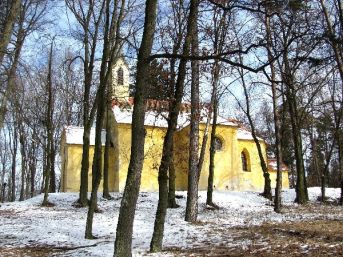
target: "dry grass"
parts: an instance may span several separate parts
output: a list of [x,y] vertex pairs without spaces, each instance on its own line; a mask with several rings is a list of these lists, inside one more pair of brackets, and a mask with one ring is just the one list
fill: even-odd
[[213,231],[210,233],[222,233],[223,244],[219,245],[211,245],[210,242],[204,242],[201,246],[190,249],[167,249],[167,252],[176,256],[219,256],[246,257],[293,256],[309,256],[313,257],[326,256],[343,256],[343,220],[312,220],[310,221],[303,221],[282,223],[280,224],[266,223],[260,226],[246,227],[242,227],[219,231]]
[[42,257],[55,256],[59,256],[63,251],[59,249],[55,249],[51,247],[47,246],[27,246],[29,247],[11,248],[0,248],[0,256],[5,257]]

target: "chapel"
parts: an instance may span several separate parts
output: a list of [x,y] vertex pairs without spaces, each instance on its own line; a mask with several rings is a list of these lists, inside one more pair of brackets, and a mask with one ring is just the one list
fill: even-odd
[[[251,133],[237,121],[219,116],[217,121],[216,138],[216,146],[214,180],[214,190],[247,191],[263,191],[264,180],[257,149]],[[114,192],[124,190],[130,157],[132,114],[135,99],[129,96],[129,71],[128,66],[124,59],[120,58],[112,68],[112,85],[113,95],[112,106],[107,116],[111,126],[111,142],[109,172],[109,190]],[[146,103],[145,126],[146,133],[145,142],[145,152],[141,183],[141,191],[158,191],[158,170],[161,158],[164,136],[168,127],[167,119],[169,102],[160,100],[148,99]],[[61,192],[79,192],[83,138],[83,127],[67,126],[62,133],[61,144],[61,157],[62,163]],[[178,120],[177,131],[174,137],[174,158],[173,162],[176,176],[176,190],[187,190],[189,138],[190,128],[190,104],[183,102]],[[209,139],[199,182],[199,190],[206,190],[209,166]],[[91,170],[94,151],[95,129],[91,129],[90,152],[89,188],[91,188]],[[276,163],[274,159],[269,159],[268,164],[272,186],[275,187],[276,173]],[[204,107],[201,111],[200,134],[200,143],[204,134],[208,109]],[[283,188],[289,188],[288,171],[287,166],[282,166],[283,179],[282,180]],[[266,144],[263,139],[259,139],[265,157],[267,160]],[[102,141],[105,145],[105,130],[102,135]],[[102,182],[98,190],[102,191]],[[211,129],[210,125],[209,134]]]

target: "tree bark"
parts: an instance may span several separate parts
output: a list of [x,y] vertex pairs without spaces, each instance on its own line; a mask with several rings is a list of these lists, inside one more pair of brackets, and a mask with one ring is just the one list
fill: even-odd
[[2,36],[0,40],[0,65],[2,64],[4,56],[5,56],[8,44],[9,44],[12,34],[14,25],[17,18],[20,12],[20,7],[21,1],[19,0],[13,0],[8,14],[5,20],[5,22],[4,27],[2,32]]
[[[323,12],[324,16],[327,26],[327,31],[329,34],[329,40],[331,44],[332,49],[334,52],[334,54],[337,65],[342,82],[343,82],[343,70],[342,51],[337,42],[338,42],[336,38],[335,37],[334,31],[332,26],[329,14],[325,5],[324,0],[320,0],[320,2]],[[338,2],[337,4],[339,7],[340,12],[342,11],[341,1],[340,0],[336,1]],[[343,24],[343,17],[341,13],[340,14],[339,17],[341,25]]]
[[135,103],[133,108],[131,142],[131,154],[126,183],[123,194],[119,215],[116,234],[114,257],[124,257],[133,255],[131,251],[133,223],[140,185],[141,179],[141,175],[144,157],[144,151],[145,131],[144,127],[145,111],[145,88],[148,78],[145,74],[149,74],[149,57],[151,53],[153,43],[156,21],[157,0],[146,0],[145,17],[143,36],[138,56],[136,82]]
[[[106,105],[106,122],[105,120],[106,126],[106,138],[104,154],[104,159],[103,178],[103,197],[107,199],[111,199],[112,198],[110,194],[109,193],[108,179],[109,167],[109,154],[111,143],[111,135],[109,113],[111,110],[111,103],[109,98],[108,96],[108,101]],[[111,87],[111,85],[108,86]]]
[[206,204],[212,206],[212,207],[216,207],[218,206],[213,203],[213,186],[215,163],[215,149],[216,129],[217,125],[218,105],[218,100],[216,95],[215,94],[213,101],[213,106],[212,104],[213,112],[213,118],[211,134],[210,143],[210,147],[209,168],[209,173],[208,180],[207,195]]
[[81,165],[80,180],[80,190],[79,199],[78,201],[81,206],[87,206],[88,204],[88,195],[87,197],[88,189],[88,180],[89,160],[89,156],[90,138],[90,134],[91,126],[88,125],[88,117],[86,123],[84,123],[83,142],[83,148]]
[[36,166],[37,162],[36,151],[36,147],[37,147],[35,142],[36,138],[35,133],[36,133],[34,129],[32,141],[29,152],[29,164],[30,182],[30,195],[31,199],[34,195],[35,193],[35,182]]
[[[270,21],[270,17],[268,14],[268,9],[266,8],[267,13],[264,20],[266,29],[267,43],[268,60],[270,63],[271,79],[272,99],[273,107],[274,129],[276,150],[277,172],[276,186],[275,190],[274,209],[275,212],[281,212],[282,198],[281,194],[282,190],[282,153],[280,125],[280,120],[277,101],[277,95],[275,79],[276,79],[276,73],[274,64],[272,62],[273,58],[272,51],[272,35]],[[265,179],[265,193],[270,197],[272,196],[271,191],[270,180],[267,166],[265,167],[268,174],[263,173],[266,174]]]
[[[175,192],[175,181],[176,177],[174,163],[174,142],[172,142],[171,151],[171,161],[169,167],[169,182],[168,187],[169,185],[168,194],[168,208],[176,208],[180,206],[176,203]],[[176,74],[175,70],[176,64],[176,59],[172,58],[170,61],[170,101],[175,98],[176,78]],[[183,36],[181,27],[179,27],[176,39],[175,38],[176,42],[174,42],[173,51],[174,54],[178,53],[178,52],[181,47],[182,40]],[[179,6],[180,5],[182,5],[183,1],[184,0],[180,0]],[[179,26],[181,26],[182,22],[179,22]]]
[[[205,156],[206,147],[208,138],[208,131],[211,121],[213,113],[213,117],[210,142],[210,153],[208,182],[206,204],[215,208],[216,210],[220,207],[213,202],[214,179],[215,163],[214,165],[215,155],[215,143],[217,122],[219,97],[218,90],[220,75],[221,66],[219,61],[215,59],[214,64],[212,71],[212,89],[210,105],[211,107],[208,114],[207,119],[199,160],[199,169],[201,173],[203,163]],[[227,17],[228,11],[224,10],[223,14],[219,18],[217,27],[214,31],[214,52],[218,54],[222,52],[227,34],[227,26],[228,28]],[[217,12],[214,16],[214,21],[217,22]]]
[[14,123],[13,136],[13,147],[11,152],[12,154],[11,174],[11,201],[14,202],[16,198],[16,161],[17,151],[18,137],[18,133],[16,123]]
[[[51,165],[50,170],[50,179],[49,192],[52,193],[56,192],[56,179],[55,164],[55,160],[56,152],[55,145],[53,137],[54,133],[54,128],[52,123],[51,130],[51,135],[50,152],[51,152],[50,157],[51,158],[50,165]],[[53,115],[53,113],[50,114]]]
[[176,189],[175,184],[176,176],[174,162],[174,142],[172,142],[171,151],[171,159],[169,167],[169,181],[168,186],[169,184],[168,191],[168,208],[177,208],[180,206],[176,203],[175,192]]
[[[166,212],[168,201],[168,169],[172,161],[173,139],[177,124],[177,120],[183,95],[184,87],[184,82],[186,75],[186,68],[187,60],[184,59],[180,61],[177,80],[176,84],[174,101],[170,105],[168,124],[166,135],[164,139],[161,162],[159,169],[159,200],[155,219],[153,236],[150,245],[150,251],[154,252],[158,252],[162,250],[162,245]],[[183,48],[183,53],[186,54],[190,52],[191,42],[191,37],[194,31],[194,25],[192,25],[192,21],[194,21],[195,10],[194,5],[196,1],[191,1],[188,25],[187,26],[187,32]]]
[[[200,170],[198,169],[199,159],[199,131],[200,109],[199,84],[199,61],[195,60],[191,62],[192,69],[191,94],[191,111],[190,132],[189,155],[188,185],[187,198],[185,220],[189,222],[194,222],[197,220],[198,208],[198,186],[200,175]],[[197,21],[198,17],[198,7],[199,3],[198,0],[191,1],[190,10],[189,24],[192,37],[192,43],[191,41],[192,48],[191,55],[198,55],[199,49]]]
[[21,187],[19,201],[24,201],[25,199],[25,184],[26,166],[26,156],[25,145],[26,145],[24,132],[22,127],[20,130],[19,142],[20,142],[21,161]]
[[[324,16],[325,21],[327,26],[328,40],[329,40],[331,44],[330,45],[334,53],[334,55],[342,82],[343,82],[343,69],[342,50],[335,35],[331,20],[330,21],[330,16],[326,7],[324,0],[320,0],[320,2]],[[343,24],[342,2],[339,0],[334,3],[334,4],[338,10],[338,16],[337,14],[338,22],[339,22],[342,27]],[[326,175],[327,174],[323,173],[322,178],[322,199],[324,202],[325,196],[325,185]],[[341,204],[343,204],[343,180],[342,169],[341,170],[341,177],[342,175],[341,184]],[[340,168],[342,168],[341,164],[342,163],[341,156],[340,157]],[[342,87],[343,89],[343,84]]]
[[47,92],[48,96],[47,109],[46,125],[47,139],[47,147],[46,145],[47,152],[46,159],[47,157],[46,173],[45,177],[44,190],[44,198],[42,204],[42,206],[47,206],[50,204],[48,200],[49,189],[51,172],[52,162],[51,163],[53,152],[52,153],[53,143],[53,127],[52,129],[53,123],[52,125],[53,119],[53,103],[52,80],[52,64],[53,46],[53,42],[52,40],[51,44],[49,56],[48,68],[47,85]]
[[304,165],[302,145],[302,141],[298,118],[296,101],[295,97],[294,92],[291,92],[291,84],[288,83],[286,91],[286,94],[289,110],[291,120],[292,132],[293,141],[294,141],[297,176],[296,191],[296,202],[300,204],[304,204],[308,202],[308,197],[306,181]]

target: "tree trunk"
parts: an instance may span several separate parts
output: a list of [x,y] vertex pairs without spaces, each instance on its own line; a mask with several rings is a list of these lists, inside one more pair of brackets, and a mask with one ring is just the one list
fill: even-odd
[[[270,62],[271,78],[272,99],[273,105],[274,130],[275,138],[276,151],[277,171],[277,175],[275,192],[274,207],[274,212],[281,212],[282,198],[281,194],[282,190],[282,149],[281,142],[280,119],[278,109],[277,99],[276,82],[275,84],[276,74],[275,67],[272,61],[273,59],[272,50],[272,36],[270,22],[270,17],[268,13],[268,9],[266,8],[267,13],[265,16],[265,24],[267,37],[267,41],[268,61]],[[264,193],[266,197],[272,197],[271,190],[270,179],[268,171],[268,168],[264,165],[265,170],[264,171],[265,184]]]
[[26,160],[25,141],[25,136],[22,128],[19,130],[21,130],[19,138],[20,145],[21,159],[21,185],[20,196],[19,201],[24,201],[25,199],[25,182],[26,164]]
[[[327,26],[327,31],[329,34],[329,40],[331,44],[330,45],[332,48],[339,72],[342,81],[343,83],[343,65],[341,48],[340,48],[337,40],[335,36],[332,24],[330,18],[329,14],[323,0],[320,0],[320,4],[321,4],[324,16]],[[341,8],[342,8],[340,0],[338,2],[339,10],[342,11]],[[342,15],[339,15],[339,19],[342,19],[343,17]],[[341,24],[343,24],[343,20],[340,20]]]
[[301,132],[299,126],[297,117],[298,117],[297,113],[296,102],[294,93],[292,93],[290,88],[287,88],[286,93],[289,109],[291,121],[292,128],[292,132],[295,150],[296,168],[297,172],[296,195],[296,203],[303,204],[307,203],[308,199],[307,187],[306,182],[304,166],[302,146]]
[[[0,127],[2,127],[5,118],[6,112],[7,100],[13,92],[15,90],[17,74],[17,68],[19,61],[20,56],[24,41],[26,35],[25,34],[24,25],[25,19],[24,15],[20,15],[20,16],[18,27],[17,37],[15,43],[15,49],[13,59],[8,75],[8,81],[6,89],[5,87],[5,92],[1,100],[0,113]],[[1,56],[1,48],[0,50],[0,64],[1,64],[3,56]],[[16,15],[20,14],[20,0],[19,3],[18,12]],[[2,39],[0,39],[0,48],[2,47],[1,44]],[[14,5],[18,4],[14,2],[13,5]],[[5,37],[7,36],[4,36],[4,40],[6,40]],[[7,44],[6,47],[7,49]]]
[[87,196],[88,190],[88,180],[89,160],[89,156],[90,138],[90,134],[91,126],[88,125],[88,117],[86,123],[84,123],[83,140],[83,148],[81,165],[80,182],[80,191],[78,203],[83,207],[88,205],[88,194]]
[[[101,179],[102,171],[102,158],[103,158],[101,137],[105,116],[105,110],[107,106],[107,97],[106,96],[107,88],[110,84],[110,80],[112,64],[117,55],[120,50],[120,25],[122,20],[125,3],[125,0],[122,0],[121,4],[118,8],[118,1],[113,7],[110,0],[107,0],[104,2],[105,6],[104,39],[101,65],[100,72],[100,84],[97,91],[95,103],[97,107],[95,135],[95,141],[93,162],[92,171],[92,186],[91,197],[87,217],[85,234],[85,238],[91,239],[95,237],[92,234],[93,221],[94,213],[97,208],[97,194]],[[120,8],[120,13],[117,17],[117,9]],[[110,11],[112,7],[114,11]],[[104,102],[103,99],[106,99]]]
[[218,108],[218,93],[217,95],[219,81],[220,71],[220,66],[218,61],[215,61],[214,66],[212,71],[213,75],[212,80],[212,91],[209,114],[208,113],[207,122],[203,139],[199,162],[199,171],[201,168],[205,154],[205,149],[206,149],[208,133],[207,131],[212,119],[212,113],[213,117],[211,133],[210,144],[209,171],[208,180],[207,195],[206,204],[211,206],[215,208],[220,208],[215,204],[213,202],[213,189],[214,171],[215,167],[214,163],[215,153],[215,142],[217,122]]
[[[87,9],[86,15],[81,16],[77,9],[76,4],[72,1],[66,0],[67,5],[81,25],[84,33],[83,41],[84,49],[84,60],[83,64],[84,82],[83,107],[83,125],[84,129],[83,134],[83,147],[80,177],[80,192],[78,202],[80,206],[84,207],[88,205],[88,182],[89,162],[90,136],[91,128],[94,121],[97,106],[95,101],[91,107],[90,96],[93,79],[93,74],[95,58],[97,49],[98,33],[100,26],[100,21],[102,21],[103,11],[105,0],[101,2],[101,8],[97,17],[94,12],[96,1],[89,2],[88,11]],[[90,26],[94,26],[94,30],[91,34]],[[80,8],[82,8],[82,2],[79,2]]]
[[[194,222],[197,220],[198,208],[198,186],[200,175],[200,170],[198,169],[199,159],[199,132],[200,110],[199,83],[199,61],[194,60],[191,64],[192,68],[191,95],[191,111],[190,132],[189,155],[188,185],[187,198],[185,220],[189,222]],[[192,55],[198,55],[199,49],[197,21],[198,17],[198,0],[192,0],[190,7],[190,14],[189,21],[190,31],[192,31]]]
[[296,164],[297,177],[296,190],[296,197],[295,201],[300,204],[306,204],[308,201],[308,196],[306,180],[304,164],[303,155],[302,143],[301,130],[298,111],[297,104],[296,92],[294,88],[294,77],[291,72],[291,68],[289,63],[288,50],[288,46],[285,46],[284,49],[283,60],[283,64],[282,79],[286,87],[285,93],[287,101],[290,116],[292,131],[292,135],[294,144],[294,148]]
[[262,194],[266,199],[272,200],[271,183],[270,176],[268,170],[268,169],[265,158],[264,158],[262,150],[261,145],[257,136],[255,126],[251,116],[250,105],[250,101],[249,96],[245,82],[243,71],[240,71],[241,78],[246,104],[246,109],[245,113],[248,119],[251,130],[251,133],[255,144],[257,149],[261,167],[262,169],[264,180],[264,190]]
[[0,201],[1,202],[3,203],[5,201],[6,197],[5,192],[6,194],[6,189],[7,183],[5,183],[5,178],[6,162],[5,157],[3,157],[1,161],[2,167],[1,183],[0,188],[1,188],[0,193],[1,194],[0,197],[1,200]]
[[[205,156],[206,147],[208,138],[208,129],[210,125],[213,113],[212,130],[211,129],[210,147],[210,157],[208,181],[207,194],[206,204],[215,208],[216,210],[220,207],[213,202],[213,192],[214,186],[213,182],[214,178],[214,171],[215,167],[214,163],[215,157],[215,143],[217,122],[218,110],[218,100],[219,102],[218,88],[220,77],[220,72],[221,68],[219,60],[215,60],[214,65],[212,71],[212,91],[210,104],[210,108],[208,113],[207,120],[200,154],[199,161],[199,171],[201,172],[203,163]],[[214,32],[214,51],[217,55],[222,52],[226,38],[228,25],[227,20],[227,16],[228,12],[226,9],[219,18],[217,28]],[[217,14],[215,13],[214,17],[214,21],[217,22]]]
[[[106,110],[106,122],[105,120],[106,126],[106,138],[104,154],[104,159],[103,178],[103,197],[107,199],[111,199],[112,198],[110,194],[109,193],[108,181],[109,165],[109,154],[111,143],[111,136],[110,125],[109,112],[111,111],[110,106],[111,108],[111,103],[109,97],[108,98],[108,102]],[[111,85],[108,86],[111,87]]]
[[[176,203],[175,194],[175,181],[176,177],[174,163],[174,142],[172,142],[171,151],[172,156],[171,157],[171,161],[169,167],[169,176],[168,203],[168,208],[176,208],[180,206]],[[176,59],[172,58],[170,61],[170,95],[169,100],[174,99],[175,94],[176,80],[176,74],[175,70],[176,64]],[[173,54],[177,54],[179,50],[181,47],[182,38],[183,38],[182,34],[181,29],[178,32],[173,48]]]
[[338,135],[338,154],[339,162],[340,180],[341,191],[340,200],[340,205],[343,206],[343,153],[342,144],[342,140],[340,135]]
[[176,177],[174,163],[174,142],[172,142],[171,151],[171,158],[169,168],[169,181],[168,186],[169,184],[168,191],[168,208],[177,208],[180,206],[176,203],[175,192],[175,183]]
[[94,237],[92,233],[93,221],[94,213],[97,208],[97,194],[101,179],[103,165],[102,164],[102,159],[103,155],[102,148],[102,130],[104,122],[105,114],[105,109],[107,105],[106,100],[104,102],[103,99],[107,99],[106,96],[106,89],[108,85],[109,71],[111,68],[111,64],[110,53],[111,49],[109,44],[110,14],[110,5],[108,0],[104,2],[106,2],[105,14],[106,12],[105,18],[104,39],[105,37],[103,48],[102,59],[100,71],[100,84],[97,92],[95,104],[97,107],[95,134],[95,140],[93,161],[92,170],[92,185],[91,196],[87,216],[85,235],[85,239],[93,239]]
[[[343,70],[342,51],[336,38],[330,17],[330,16],[325,5],[324,0],[320,0],[320,2],[323,12],[326,24],[327,24],[327,31],[329,35],[328,40],[330,41],[330,45],[332,48],[339,72],[341,79],[342,83],[343,81]],[[343,22],[342,7],[342,4],[340,0],[338,0],[335,4],[338,9],[339,13],[338,18],[339,22],[342,26]],[[323,172],[322,179],[322,199],[324,202],[325,196],[325,183],[326,178],[324,173]],[[341,191],[342,189],[341,198],[341,204],[343,204],[343,179],[342,177],[341,186]],[[340,168],[342,168],[341,164],[342,160],[340,158]],[[343,177],[342,173],[342,169],[341,172],[341,176]]]
[[17,128],[15,123],[14,122],[13,139],[13,144],[12,155],[11,174],[11,201],[14,202],[16,198],[16,165],[17,147],[17,141],[18,133]]
[[53,42],[52,40],[49,56],[48,70],[47,83],[47,91],[48,95],[47,110],[46,127],[47,135],[47,143],[46,147],[47,155],[46,154],[47,162],[45,179],[44,188],[44,198],[42,204],[42,206],[46,206],[50,205],[49,201],[48,200],[49,188],[50,182],[51,168],[54,163],[52,163],[53,156],[53,150],[52,152],[53,146],[53,107],[54,103],[53,103],[52,80],[52,64],[53,46]]
[[52,129],[51,133],[52,139],[51,137],[50,150],[51,153],[50,158],[51,158],[50,165],[51,163],[50,172],[50,179],[49,192],[52,193],[56,192],[56,180],[55,163],[55,159],[56,153],[55,146],[53,138],[53,127],[50,128]]
[[97,194],[101,179],[102,167],[102,155],[103,157],[102,149],[102,145],[101,136],[104,118],[104,115],[106,102],[100,100],[105,98],[106,82],[105,77],[106,69],[105,67],[108,57],[107,55],[104,55],[102,61],[102,65],[100,77],[100,85],[97,93],[99,97],[97,100],[97,114],[96,118],[95,139],[94,153],[92,171],[92,186],[91,195],[87,217],[85,236],[86,239],[93,239],[94,237],[92,233],[93,221],[94,213],[97,208]]
[[281,142],[280,121],[278,108],[277,101],[277,97],[275,79],[275,73],[274,66],[275,65],[271,64],[272,76],[272,90],[273,108],[275,139],[276,149],[277,171],[276,186],[275,190],[274,209],[275,212],[279,213],[281,212],[282,202],[282,149]]
[[6,53],[8,44],[9,44],[12,34],[13,29],[16,19],[20,12],[20,7],[21,1],[19,0],[13,0],[8,14],[5,20],[5,22],[3,28],[2,35],[0,39],[0,65],[2,65],[3,59]]
[[210,143],[210,150],[209,169],[208,184],[207,191],[207,195],[206,204],[214,207],[218,207],[213,202],[213,182],[214,178],[215,160],[215,147],[216,129],[217,125],[218,105],[218,101],[217,96],[214,96],[213,105],[213,118],[211,134]]
[[145,111],[145,87],[147,83],[147,78],[146,74],[149,74],[149,61],[148,59],[151,53],[155,29],[156,20],[157,0],[147,0],[146,2],[144,27],[143,36],[138,56],[136,82],[135,103],[133,108],[131,142],[131,155],[126,183],[121,203],[117,227],[115,245],[114,256],[123,257],[130,256],[132,255],[131,250],[133,223],[140,185],[142,168],[144,157],[144,151],[145,131],[144,127]]
[[36,139],[37,141],[36,131],[34,127],[33,132],[31,144],[31,148],[29,152],[29,163],[30,181],[30,196],[31,198],[34,196],[35,192],[35,179],[36,173],[37,159],[36,154],[37,156],[37,150]]
[[[161,162],[159,169],[159,200],[155,219],[153,236],[150,245],[150,251],[154,252],[158,252],[162,250],[162,245],[166,212],[168,201],[168,169],[172,161],[173,141],[174,132],[175,132],[177,124],[177,120],[183,95],[184,87],[184,82],[186,75],[186,68],[187,60],[181,59],[179,65],[178,78],[176,84],[174,101],[170,105],[168,124],[166,135],[164,141]],[[187,27],[187,33],[183,48],[183,54],[187,55],[190,51],[191,41],[191,37],[193,34],[194,29],[192,23],[195,13],[194,5],[196,1],[192,1],[190,9],[189,19]]]

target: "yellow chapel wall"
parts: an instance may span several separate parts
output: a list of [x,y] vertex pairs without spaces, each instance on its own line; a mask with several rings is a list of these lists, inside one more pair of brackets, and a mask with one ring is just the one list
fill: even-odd
[[[237,140],[235,140],[237,131],[236,132],[236,127],[217,125],[216,134],[223,142],[223,147],[221,151],[217,151],[215,155],[214,187],[218,190],[241,190],[236,184],[237,176],[237,160],[233,157],[232,153],[237,151]],[[177,132],[174,139],[174,147],[175,151],[174,162],[176,173],[176,186],[177,190],[187,190],[188,179],[189,135],[190,128],[187,127]],[[211,131],[211,126],[208,132],[208,139],[206,148],[204,161],[199,182],[199,190],[206,190],[208,182],[209,160],[210,135]],[[199,147],[201,147],[203,137],[205,129],[205,124],[200,124],[200,132]]]
[[[140,191],[158,191],[158,170],[161,159],[164,136],[167,129],[164,128],[145,126],[146,134],[145,138],[144,155],[144,159],[142,172],[141,179],[141,184]],[[125,186],[130,158],[131,150],[131,124],[118,124],[118,128],[119,151],[119,191],[123,191]]]
[[[283,170],[282,173],[282,189],[289,189],[289,175],[288,170]],[[271,181],[271,187],[273,188],[277,187],[276,186],[277,170],[269,170],[270,177]]]
[[[238,167],[240,175],[239,183],[244,190],[263,191],[264,185],[264,179],[257,148],[255,142],[252,140],[238,140],[239,150],[236,157],[239,162]],[[243,150],[246,154],[248,165],[248,171],[243,171],[241,154]],[[265,160],[267,160],[266,147],[264,142],[260,141],[260,143]]]
[[[82,145],[76,144],[72,144],[66,145],[65,142],[62,142],[62,172],[61,191],[66,192],[78,192],[80,188],[80,175],[81,169],[82,151],[83,153]],[[110,148],[110,160],[109,167],[109,174],[108,185],[110,191],[118,191],[118,173],[115,168],[115,159],[114,161],[115,152],[114,148]],[[88,187],[88,191],[91,191],[92,177],[92,169],[94,150],[94,146],[90,146],[89,157]],[[102,179],[99,186],[99,191],[103,191],[103,179]],[[103,149],[104,152],[104,146]]]
[[[241,160],[241,155],[240,155],[243,150],[247,150],[249,154],[250,167],[250,171],[247,172],[242,170],[242,162],[240,161],[240,169],[243,176],[240,183],[246,185],[246,190],[262,191],[264,187],[264,181],[263,172],[260,164],[260,160],[258,155],[258,151],[255,142],[252,140],[239,140],[239,149],[240,149],[238,158]],[[282,173],[282,188],[289,189],[289,184],[288,171],[284,170]],[[275,188],[276,184],[276,171],[268,170],[270,175],[271,185],[272,188]],[[260,142],[265,160],[267,160],[266,150],[266,146],[264,142],[260,141]]]
[[[216,135],[223,141],[223,146],[221,151],[216,151],[215,158],[214,185],[215,189],[220,190],[230,190],[243,191],[247,190],[258,191],[262,191],[264,186],[264,181],[262,169],[260,165],[260,161],[254,140],[237,140],[237,127],[235,127],[217,125]],[[177,133],[174,139],[175,155],[174,160],[176,172],[176,186],[177,190],[187,190],[188,178],[188,160],[189,156],[188,152],[190,127],[187,127]],[[209,130],[209,137],[206,149],[205,157],[199,182],[199,190],[207,190],[209,163],[209,150],[211,127]],[[241,153],[244,149],[249,155],[249,172],[243,171],[242,164]],[[199,146],[201,146],[205,125],[201,123],[200,128],[200,135]],[[266,148],[265,143],[261,141],[261,146],[266,159]],[[283,181],[283,185],[286,189],[288,185],[288,179]],[[273,184],[274,174],[271,172],[272,186]]]
[[[223,147],[221,151],[217,151],[215,155],[215,163],[214,186],[216,190],[235,190],[239,191],[247,190],[262,191],[264,184],[263,175],[259,160],[257,149],[253,140],[237,140],[237,127],[224,126],[218,125],[216,134],[223,141]],[[144,160],[141,183],[141,191],[158,191],[158,168],[160,164],[163,142],[166,128],[146,127],[145,150]],[[115,162],[116,156],[113,148],[111,148],[110,159],[109,186],[110,191],[123,191],[125,185],[130,157],[131,137],[131,124],[118,124],[119,163],[117,168]],[[62,191],[67,192],[74,192],[79,191],[82,152],[82,145],[67,145],[62,142],[61,154],[62,158]],[[175,133],[174,142],[174,162],[176,174],[176,190],[187,190],[188,176],[189,126]],[[209,162],[209,150],[211,129],[209,129],[209,136],[199,184],[199,190],[207,190],[207,185]],[[242,171],[241,152],[244,148],[249,153],[250,161],[250,172]],[[90,146],[89,191],[91,188],[91,170],[94,151],[94,147]],[[285,170],[283,177],[283,188],[289,188],[288,176],[288,172]],[[199,146],[201,146],[205,125],[201,123]],[[270,172],[273,188],[275,185],[276,172]],[[261,142],[262,147],[265,155],[265,144]],[[102,192],[102,180],[99,189]]]

